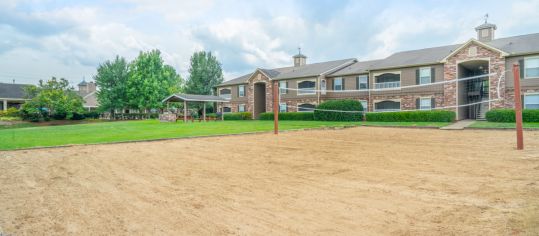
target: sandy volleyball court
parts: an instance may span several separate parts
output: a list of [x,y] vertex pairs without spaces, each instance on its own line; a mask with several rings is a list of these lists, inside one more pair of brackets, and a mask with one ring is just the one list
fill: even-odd
[[525,132],[527,151],[514,151],[514,133],[506,131],[451,131],[360,127],[342,130],[321,130],[283,133],[277,137],[269,134],[76,147],[4,152],[0,152],[0,233],[18,235],[64,234],[103,235],[113,234],[202,235],[374,235],[378,234],[417,235],[506,235],[510,234],[535,235],[539,233],[539,132]]

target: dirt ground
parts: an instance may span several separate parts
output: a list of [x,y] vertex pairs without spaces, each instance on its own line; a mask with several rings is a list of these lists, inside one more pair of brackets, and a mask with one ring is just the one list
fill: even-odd
[[153,234],[164,235],[375,235],[381,234],[404,235],[539,235],[539,132],[525,132],[527,150],[515,151],[514,131],[444,131],[438,130],[359,127],[349,129],[288,132],[277,136],[266,134],[73,147],[20,151],[0,152],[0,233],[18,235],[66,234],[101,235]]

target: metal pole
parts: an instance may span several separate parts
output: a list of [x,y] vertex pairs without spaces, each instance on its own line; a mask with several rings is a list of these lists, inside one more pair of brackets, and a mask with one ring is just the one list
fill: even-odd
[[516,123],[517,141],[517,150],[521,150],[524,148],[523,139],[523,135],[522,114],[522,106],[521,95],[520,80],[520,76],[519,71],[520,73],[519,65],[514,63],[513,68],[514,81],[515,105],[515,119]]
[[203,103],[203,119],[205,123],[206,121],[206,105],[204,101]]
[[274,121],[274,134],[278,134],[278,122],[279,104],[278,98],[279,94],[279,90],[277,81],[275,81],[273,85],[273,103]]
[[187,121],[187,103],[184,99],[184,123],[188,122]]

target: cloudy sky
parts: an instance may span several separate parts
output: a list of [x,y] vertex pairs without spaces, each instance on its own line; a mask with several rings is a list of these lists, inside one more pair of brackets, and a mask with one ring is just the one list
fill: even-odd
[[0,0],[0,82],[35,83],[40,79],[46,79],[52,76],[63,77],[76,84],[84,78],[91,80],[99,64],[120,54],[131,61],[141,50],[160,49],[166,63],[174,66],[185,79],[188,75],[189,58],[194,51],[205,50],[214,52],[223,65],[226,80],[249,72],[258,67],[267,68],[292,65],[291,56],[296,53],[299,44],[302,48],[302,52],[308,56],[308,63],[354,57],[360,60],[383,58],[397,51],[459,43],[475,36],[474,27],[482,23],[484,14],[490,14],[489,21],[498,25],[497,38],[539,32],[539,0],[493,1],[385,1],[340,1],[336,0],[300,1],[287,0],[273,1],[196,0],[192,1],[159,0]]

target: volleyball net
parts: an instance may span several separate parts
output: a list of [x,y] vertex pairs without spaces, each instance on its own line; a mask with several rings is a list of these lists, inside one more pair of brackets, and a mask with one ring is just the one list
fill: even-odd
[[[348,90],[322,89],[314,89],[310,88],[306,89],[300,88],[279,88],[278,105],[285,104],[287,108],[293,108],[294,110],[313,111],[352,113],[368,113],[391,112],[404,112],[434,110],[457,109],[461,107],[467,107],[504,100],[503,99],[500,88],[501,82],[508,70],[499,73],[492,73],[466,77],[429,83],[409,85],[389,88],[372,88]],[[374,92],[376,96],[402,96],[402,92],[415,89],[436,86],[441,86],[465,81],[478,80],[491,77],[492,76],[497,76],[496,83],[496,97],[490,99],[490,81],[488,89],[489,98],[479,101],[461,104],[446,106],[432,106],[428,109],[407,109],[376,111],[368,111],[367,107],[362,110],[353,111],[349,110],[337,110],[323,109],[290,105],[283,101],[281,97],[282,93],[281,91],[294,91],[299,94],[327,94],[334,93],[339,94],[343,97],[341,99],[350,99],[349,97],[370,97]],[[458,90],[458,85],[453,88]],[[442,86],[441,90],[445,90]],[[330,98],[333,99],[338,99],[340,98]],[[390,92],[390,94],[385,93]]]

